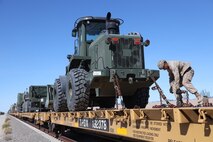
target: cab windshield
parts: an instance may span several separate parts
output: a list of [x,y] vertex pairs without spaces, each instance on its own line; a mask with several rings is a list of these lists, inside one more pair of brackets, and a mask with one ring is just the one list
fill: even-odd
[[101,21],[87,21],[86,28],[86,39],[87,43],[91,43],[91,42],[95,41],[98,36],[99,34],[100,36],[100,33],[104,31],[106,28],[105,20]]

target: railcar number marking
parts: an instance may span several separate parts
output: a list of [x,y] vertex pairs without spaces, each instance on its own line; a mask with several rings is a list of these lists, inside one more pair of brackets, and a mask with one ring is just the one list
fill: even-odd
[[89,128],[89,119],[79,119],[79,127]]
[[98,130],[109,131],[109,120],[107,119],[94,119],[84,118],[80,118],[79,121],[79,127],[88,128],[94,129]]

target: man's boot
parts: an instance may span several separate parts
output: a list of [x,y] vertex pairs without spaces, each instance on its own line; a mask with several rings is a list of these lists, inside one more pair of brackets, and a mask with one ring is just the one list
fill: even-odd
[[176,103],[177,107],[182,107],[183,106],[182,95],[180,94],[176,94]]

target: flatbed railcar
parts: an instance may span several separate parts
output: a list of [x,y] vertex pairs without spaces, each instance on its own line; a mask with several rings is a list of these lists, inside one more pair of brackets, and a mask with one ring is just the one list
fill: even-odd
[[31,120],[35,122],[40,125],[44,125],[46,123],[50,123],[49,127],[59,127],[64,130],[64,128],[76,128],[84,130],[87,130],[92,133],[97,133],[105,135],[114,137],[127,138],[137,141],[143,141],[166,142],[213,142],[213,107],[203,107],[201,108],[166,108],[144,109],[132,109],[116,110],[112,109],[91,111],[64,112],[40,112],[18,113],[12,113],[11,115],[21,118]]

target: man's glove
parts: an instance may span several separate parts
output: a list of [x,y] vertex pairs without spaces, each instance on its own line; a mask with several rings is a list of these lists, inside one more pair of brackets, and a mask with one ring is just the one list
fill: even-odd
[[171,94],[173,94],[173,90],[171,86],[169,90]]
[[176,92],[176,94],[182,94],[182,91],[179,89],[177,89]]

